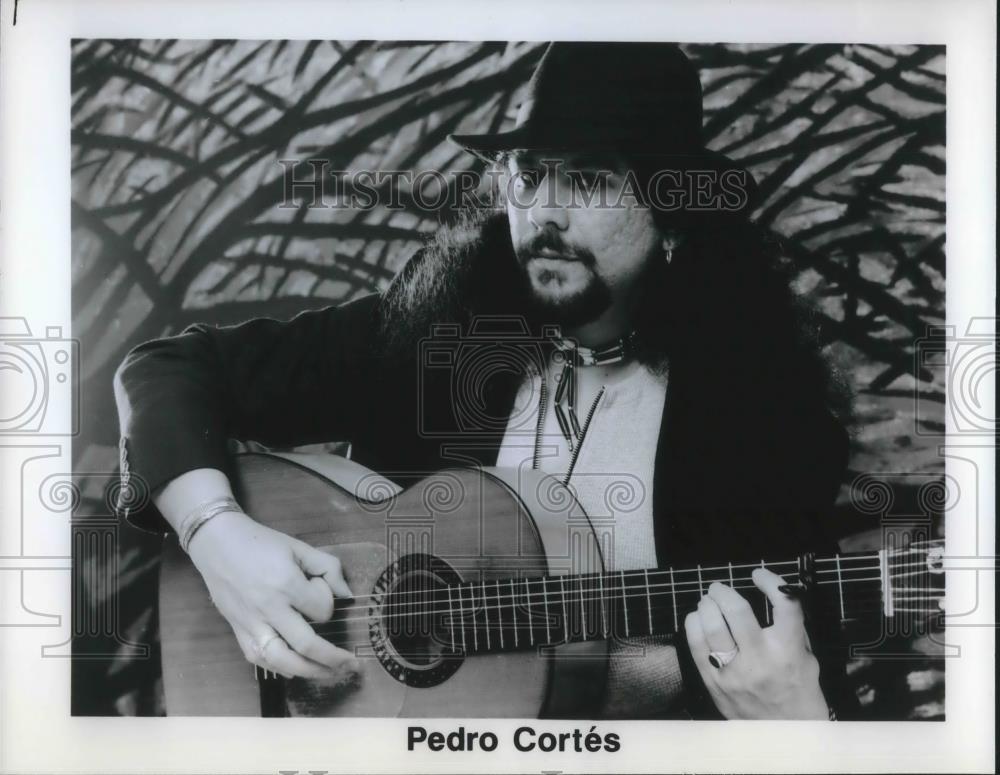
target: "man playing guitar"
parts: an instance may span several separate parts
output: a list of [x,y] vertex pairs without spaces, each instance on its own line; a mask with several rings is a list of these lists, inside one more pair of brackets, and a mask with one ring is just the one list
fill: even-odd
[[[755,191],[750,173],[702,144],[699,75],[678,47],[665,44],[556,44],[546,49],[512,132],[451,137],[498,170],[503,207],[499,213],[477,214],[441,231],[409,262],[386,291],[281,322],[262,318],[227,328],[200,326],[134,348],[116,374],[124,472],[135,471],[153,490],[155,507],[127,516],[142,527],[176,531],[249,662],[286,677],[323,678],[358,670],[355,656],[318,636],[307,622],[329,620],[338,599],[354,596],[335,557],[257,522],[235,502],[227,472],[226,439],[236,437],[285,447],[340,439],[352,443],[352,458],[377,471],[435,471],[455,464],[455,448],[485,465],[536,467],[566,481],[586,509],[606,510],[608,474],[636,483],[631,508],[616,512],[611,569],[626,570],[837,550],[824,525],[846,464],[847,436],[831,410],[833,384],[777,263],[777,249],[748,218]],[[720,582],[711,583],[675,642],[650,638],[642,659],[611,658],[603,715],[826,719],[850,707],[839,650],[807,630],[800,590],[763,567],[752,578],[773,608],[773,624],[762,626],[743,594]],[[420,349],[435,325],[452,324],[467,338],[475,321],[502,316],[524,322],[524,340],[541,346],[542,368],[498,373],[476,408],[500,424],[470,422],[453,378],[423,361]],[[597,184],[600,194],[580,202],[581,186]],[[495,344],[516,347],[517,335],[503,333]]]

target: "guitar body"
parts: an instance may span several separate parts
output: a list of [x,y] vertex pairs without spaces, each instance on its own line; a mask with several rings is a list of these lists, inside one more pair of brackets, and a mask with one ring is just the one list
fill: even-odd
[[[357,600],[344,602],[330,623],[331,641],[354,650],[362,666],[360,679],[348,685],[298,679],[280,682],[288,715],[378,717],[592,717],[604,696],[608,643],[604,640],[464,656],[412,658],[388,639],[378,606],[413,574],[444,573],[449,583],[474,582],[489,591],[490,583],[513,578],[601,572],[603,567],[599,546],[587,517],[559,482],[539,472],[457,468],[426,477],[405,490],[352,462],[339,458],[251,453],[237,458],[237,498],[253,519],[339,557]],[[159,606],[164,691],[168,715],[259,716],[262,711],[260,685],[229,627],[210,600],[201,576],[171,535],[164,544]]]

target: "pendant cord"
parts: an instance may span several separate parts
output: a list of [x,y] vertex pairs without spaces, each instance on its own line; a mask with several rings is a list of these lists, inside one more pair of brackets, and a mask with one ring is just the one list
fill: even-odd
[[[562,362],[562,369],[556,377],[557,383],[553,398],[553,410],[561,432],[567,443],[571,455],[570,464],[563,483],[568,484],[576,464],[585,436],[602,398],[606,392],[606,386],[601,386],[582,424],[577,413],[577,370],[582,366],[609,365],[621,362],[632,355],[639,333],[634,330],[628,335],[602,347],[594,348],[582,347],[572,340],[562,337],[551,337],[550,341],[557,351],[553,359]],[[540,464],[540,446],[548,400],[547,375],[542,373],[532,466],[536,471]]]

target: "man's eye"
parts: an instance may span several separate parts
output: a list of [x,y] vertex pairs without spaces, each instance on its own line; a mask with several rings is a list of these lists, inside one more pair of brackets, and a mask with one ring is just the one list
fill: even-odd
[[523,169],[517,171],[514,175],[514,181],[526,186],[533,187],[538,185],[540,178],[540,171],[536,169]]

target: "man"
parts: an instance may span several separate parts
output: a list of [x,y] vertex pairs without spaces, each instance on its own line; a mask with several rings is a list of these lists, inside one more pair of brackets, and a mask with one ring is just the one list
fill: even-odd
[[[485,465],[531,465],[560,476],[586,507],[603,504],[608,472],[640,484],[636,507],[615,516],[613,570],[797,556],[802,551],[836,551],[822,526],[846,464],[846,435],[829,410],[830,385],[826,368],[809,340],[771,246],[747,218],[754,187],[747,171],[705,148],[701,135],[701,89],[696,70],[677,47],[664,44],[551,44],[538,66],[512,132],[451,138],[499,168],[504,215],[477,214],[441,233],[409,262],[387,291],[281,323],[263,318],[230,328],[193,327],[176,337],[145,343],[129,354],[116,376],[125,464],[149,482],[157,510],[129,516],[139,525],[176,530],[249,661],[280,674],[319,678],[351,668],[352,657],[314,634],[305,619],[328,619],[336,596],[351,596],[336,559],[257,523],[232,500],[225,443],[230,436],[278,445],[350,440],[353,459],[378,471],[432,471],[455,465],[456,451]],[[801,604],[778,576],[761,568],[753,580],[773,605],[774,625],[762,628],[741,593],[716,582],[686,620],[679,643],[647,642],[643,659],[611,658],[605,716],[720,715],[730,718],[828,718],[832,707],[845,707],[840,660],[833,650],[817,661],[829,635],[811,643]],[[472,408],[487,420],[469,424],[467,401],[450,375],[421,367],[420,344],[438,323],[454,323],[466,334],[486,315],[523,320],[530,340],[555,324],[561,336],[546,338],[546,364],[532,372],[494,374]],[[429,425],[449,429],[444,438],[420,432]],[[414,394],[419,380],[428,399],[419,407]],[[602,196],[580,197],[595,182]]]

